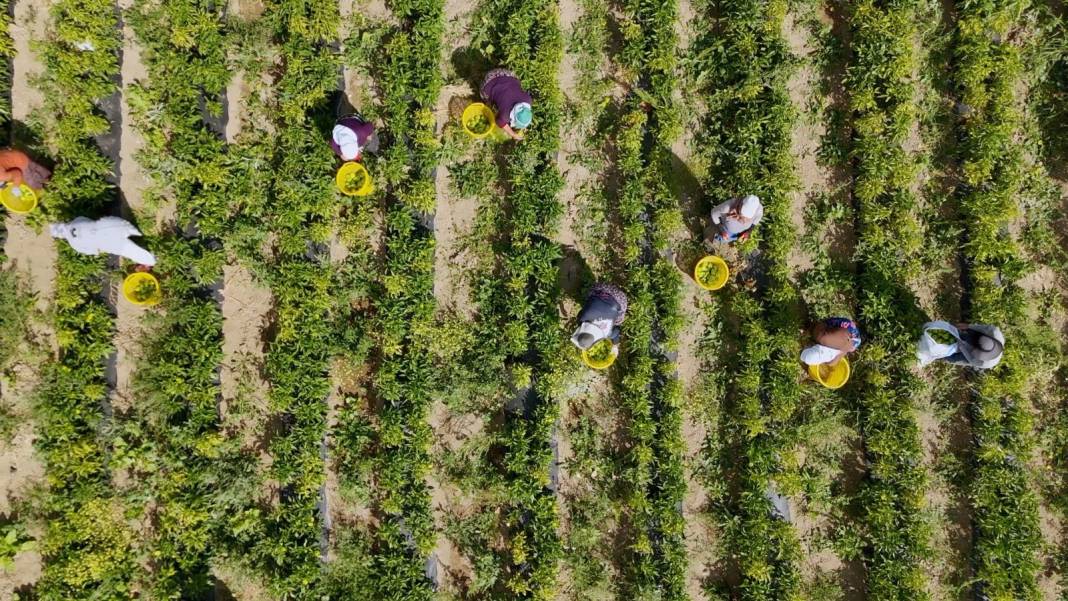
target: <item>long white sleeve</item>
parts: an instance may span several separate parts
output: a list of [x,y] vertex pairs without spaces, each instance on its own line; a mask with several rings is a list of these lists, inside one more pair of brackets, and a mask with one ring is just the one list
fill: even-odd
[[123,239],[121,247],[114,250],[107,251],[134,261],[136,263],[149,266],[155,265],[156,259],[153,254],[138,245],[129,239]]
[[713,208],[711,215],[711,221],[715,224],[719,224],[723,216],[730,211],[733,201],[729,200]]
[[105,217],[95,221],[79,218],[69,224],[69,234],[67,238],[73,249],[84,254],[94,255],[102,253],[115,254],[145,265],[154,265],[156,261],[153,255],[129,239],[130,236],[141,235],[137,228],[125,220],[117,217]]

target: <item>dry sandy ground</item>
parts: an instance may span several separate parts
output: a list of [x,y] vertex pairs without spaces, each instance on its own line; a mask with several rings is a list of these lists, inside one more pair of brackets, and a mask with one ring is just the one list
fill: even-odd
[[[437,199],[434,220],[435,251],[434,264],[434,295],[441,314],[455,313],[469,319],[474,311],[464,273],[471,265],[471,259],[464,249],[463,239],[471,232],[479,204],[477,199],[455,195],[451,189],[448,166],[440,163],[435,172]],[[441,134],[448,124],[457,122],[469,99],[473,99],[477,93],[454,72],[450,64],[451,53],[456,49],[468,46],[471,40],[470,17],[474,5],[462,0],[447,0],[444,9],[446,31],[441,60],[446,83],[440,92],[435,111],[436,130]],[[435,457],[457,450],[470,438],[479,436],[484,423],[482,416],[452,412],[441,399],[435,399],[431,406],[429,420],[436,441],[430,453]],[[431,560],[437,564],[437,583],[440,591],[464,594],[473,577],[473,565],[448,536],[439,531]],[[444,524],[448,518],[468,514],[473,503],[467,493],[440,479],[432,469],[426,479],[431,495],[431,509],[436,524]]]
[[[4,249],[7,259],[5,266],[11,266],[23,276],[36,297],[36,309],[43,313],[49,310],[54,288],[55,245],[48,234],[28,224],[24,218],[6,212],[5,224],[8,234]],[[0,514],[9,515],[13,504],[29,487],[43,481],[44,469],[33,449],[35,423],[25,418],[11,440],[0,444]],[[13,38],[16,55],[13,60],[13,82],[25,82],[44,69],[30,48],[30,40],[44,38],[48,3],[19,0],[13,3],[14,18],[9,30]],[[0,383],[0,397],[21,415],[29,416],[29,397],[39,380],[39,373],[31,365],[17,365],[13,370],[14,380]],[[41,571],[41,557],[37,551],[16,554],[14,568],[0,572],[0,598],[12,598],[14,589],[37,581]],[[41,94],[28,86],[22,86],[17,94],[12,94],[12,119],[24,123],[41,103]],[[33,326],[33,337],[46,348],[55,347],[51,329],[40,319]]]
[[[129,26],[124,24],[122,32],[123,42],[121,72],[122,89],[121,102],[121,126],[119,160],[117,167],[120,175],[119,183],[123,215],[144,231],[154,228],[154,217],[146,214],[143,199],[143,192],[149,184],[136,159],[136,155],[144,146],[141,136],[131,122],[126,90],[137,82],[147,80],[147,73],[140,57],[140,50],[135,40],[135,34]],[[139,352],[138,341],[141,337],[141,321],[151,309],[136,306],[126,301],[114,287],[112,292],[117,315],[115,339],[116,357],[114,388],[112,402],[116,409],[129,407],[133,400],[130,388]],[[125,10],[133,4],[128,0],[123,0],[119,7]],[[129,268],[131,262],[123,260],[124,267]]]

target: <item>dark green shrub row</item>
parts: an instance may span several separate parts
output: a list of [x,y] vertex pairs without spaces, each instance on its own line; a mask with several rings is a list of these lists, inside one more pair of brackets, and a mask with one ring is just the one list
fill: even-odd
[[725,549],[740,571],[739,593],[742,599],[788,599],[800,594],[800,547],[792,525],[775,517],[765,494],[785,468],[781,459],[799,443],[793,424],[800,394],[798,353],[801,324],[798,293],[789,278],[787,259],[795,240],[788,193],[796,186],[789,141],[795,118],[785,83],[796,65],[783,37],[782,26],[787,4],[779,1],[755,2],[720,0],[700,4],[697,11],[711,20],[711,26],[694,41],[694,76],[709,110],[697,135],[698,148],[708,166],[709,178],[704,187],[710,204],[750,193],[760,196],[766,213],[752,240],[741,245],[743,253],[757,247],[759,254],[750,271],[733,277],[753,279],[753,284],[728,293],[726,311],[739,328],[738,360],[723,363],[733,376],[728,383],[721,432],[724,448],[719,467],[732,483],[712,490],[712,500],[724,521]]
[[[57,359],[43,367],[43,382],[34,406],[38,430],[37,449],[45,464],[48,492],[39,510],[48,524],[40,544],[45,566],[36,590],[41,599],[128,599],[136,561],[131,549],[133,535],[126,524],[121,506],[112,494],[110,466],[111,450],[103,411],[109,395],[104,363],[112,351],[114,317],[102,296],[108,285],[104,258],[78,255],[65,244],[59,244],[54,305],[54,325],[59,349]],[[109,212],[117,198],[113,186],[106,181],[114,166],[100,151],[94,138],[108,132],[110,125],[98,104],[117,91],[119,31],[114,5],[105,3],[65,0],[52,4],[50,36],[37,50],[46,70],[40,84],[45,100],[40,114],[45,142],[54,149],[57,162],[47,195],[42,198],[42,209],[48,219],[67,220],[79,216],[98,217]],[[92,50],[78,49],[88,41]]]
[[954,47],[954,83],[959,102],[958,146],[960,215],[966,239],[962,248],[969,287],[963,314],[968,321],[1000,325],[1007,337],[1005,356],[997,369],[969,378],[974,391],[970,413],[974,448],[974,467],[969,485],[974,531],[973,549],[977,594],[992,599],[1037,599],[1041,597],[1036,581],[1039,566],[1037,552],[1043,540],[1039,527],[1037,501],[1026,466],[1032,453],[1032,417],[1024,395],[1027,373],[1018,344],[1014,345],[1014,327],[1025,322],[1025,298],[1016,283],[1027,267],[1006,226],[1016,217],[1022,172],[1021,150],[1015,137],[1020,124],[1013,91],[1022,73],[1020,54],[1010,39],[1021,5],[1013,0],[988,0],[958,3]]
[[[146,144],[137,159],[156,186],[144,192],[150,206],[169,201],[175,205],[175,222],[164,224],[150,245],[159,261],[153,270],[163,281],[164,302],[144,319],[145,332],[133,384],[135,399],[122,435],[135,460],[130,463],[150,503],[153,528],[141,545],[152,559],[146,582],[154,598],[200,598],[214,589],[210,562],[221,553],[228,520],[245,509],[234,492],[250,486],[251,475],[241,478],[227,458],[239,455],[239,438],[222,436],[219,409],[221,393],[217,375],[222,358],[222,314],[209,286],[221,279],[224,253],[205,239],[186,234],[197,231],[195,208],[200,196],[212,197],[209,186],[218,183],[226,148],[200,115],[202,101],[219,113],[219,97],[231,75],[226,60],[227,40],[221,8],[204,0],[169,0],[165,2],[139,2],[124,18],[135,32],[148,78],[126,90],[134,125]],[[183,32],[179,35],[159,36],[160,31]],[[225,204],[224,196],[216,194],[213,202]],[[245,464],[240,471],[249,474],[250,465]]]
[[[395,0],[387,3],[398,23],[383,25],[381,44],[371,50],[368,63],[352,66],[370,70],[380,92],[381,106],[358,108],[376,113],[383,121],[381,155],[366,160],[384,197],[384,234],[377,258],[359,257],[356,262],[372,262],[370,281],[365,283],[366,307],[351,313],[352,325],[365,338],[341,352],[374,366],[365,395],[348,397],[340,412],[335,446],[340,484],[352,488],[369,487],[370,506],[377,519],[369,533],[341,539],[341,554],[363,552],[365,573],[337,575],[329,581],[332,593],[370,599],[429,599],[433,592],[425,572],[426,563],[436,541],[426,477],[431,468],[429,449],[432,437],[427,415],[436,385],[432,332],[436,307],[433,294],[434,238],[426,220],[437,204],[433,173],[439,159],[433,111],[443,83],[439,66],[444,26],[442,0]],[[358,50],[361,32],[358,28],[349,44]]]
[[675,25],[678,15],[677,3],[633,0],[623,4],[620,27],[623,38],[620,58],[631,88],[617,134],[617,165],[621,178],[620,196],[617,203],[622,231],[620,283],[632,301],[623,328],[619,391],[631,439],[621,465],[631,538],[623,563],[622,589],[627,596],[685,599],[686,562],[681,504],[685,489],[682,470],[681,389],[675,373],[674,355],[678,342],[681,282],[677,269],[667,255],[670,237],[682,223],[677,200],[667,183],[671,176],[670,145],[679,132],[679,116],[675,101],[677,41]]
[[338,60],[330,45],[336,42],[339,21],[338,4],[324,0],[280,0],[267,3],[260,25],[270,41],[269,94],[263,106],[251,98],[250,135],[231,151],[230,163],[236,168],[227,187],[230,213],[221,214],[206,205],[204,230],[227,240],[273,293],[274,308],[263,373],[270,386],[269,399],[274,424],[266,440],[271,461],[265,485],[273,498],[232,517],[229,530],[246,551],[240,557],[266,577],[272,591],[280,596],[304,598],[317,588],[321,570],[321,533],[320,493],[325,479],[321,449],[326,429],[327,397],[331,388],[327,370],[335,334],[328,319],[333,303],[333,279],[325,246],[329,239],[338,199],[333,179],[337,164],[327,141],[335,112],[330,93],[336,89]]
[[852,141],[849,151],[855,175],[853,190],[856,212],[858,289],[861,323],[868,337],[855,388],[860,424],[869,470],[858,496],[861,521],[866,531],[867,595],[874,599],[924,599],[927,595],[922,563],[929,551],[929,529],[923,516],[926,476],[923,469],[919,433],[912,398],[919,385],[911,371],[916,333],[923,322],[906,282],[920,271],[915,253],[922,242],[913,212],[917,200],[909,190],[917,169],[903,147],[915,119],[914,87],[917,5],[909,0],[881,4],[862,0],[850,3],[848,14],[851,50],[844,82],[851,114]]
[[519,598],[550,599],[555,595],[558,565],[562,556],[556,496],[550,486],[551,441],[559,413],[560,382],[557,367],[562,361],[573,361],[573,352],[566,348],[558,310],[560,292],[557,280],[560,248],[550,240],[557,228],[562,209],[557,197],[564,184],[556,163],[563,104],[556,80],[564,43],[557,23],[557,3],[553,0],[485,0],[476,14],[480,29],[475,31],[475,45],[483,50],[490,67],[503,66],[514,71],[534,98],[535,121],[522,142],[507,147],[499,180],[508,193],[502,201],[508,210],[495,213],[495,264],[472,285],[479,310],[478,337],[496,342],[478,350],[474,362],[498,376],[507,368],[530,369],[531,393],[523,410],[507,412],[500,440],[505,453],[501,465],[511,501],[502,510],[501,527],[509,548],[499,567],[500,579],[511,594]]

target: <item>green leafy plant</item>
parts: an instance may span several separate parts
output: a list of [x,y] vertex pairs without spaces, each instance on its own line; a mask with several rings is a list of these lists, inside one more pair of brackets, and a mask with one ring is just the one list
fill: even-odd
[[690,78],[707,100],[709,114],[701,122],[695,145],[710,175],[704,183],[705,195],[714,200],[752,193],[762,198],[766,216],[742,251],[759,246],[757,285],[727,292],[724,309],[736,325],[737,357],[719,360],[720,367],[733,374],[723,402],[720,467],[730,483],[709,488],[725,535],[725,550],[738,562],[741,579],[737,587],[742,599],[792,599],[800,595],[799,541],[790,523],[775,517],[765,492],[790,475],[784,457],[800,443],[795,424],[800,395],[798,364],[800,320],[798,293],[790,279],[788,259],[796,236],[790,216],[789,195],[795,184],[789,138],[795,119],[786,84],[797,62],[781,33],[787,4],[780,2],[747,3],[728,0],[703,3],[698,8],[714,24],[694,41]]
[[[1015,216],[1022,175],[1021,151],[1014,141],[1020,122],[1014,103],[1014,88],[1021,76],[1020,51],[1009,38],[1022,4],[1011,0],[960,5],[953,44],[954,82],[961,112],[957,128],[960,183],[957,188],[965,242],[962,248],[971,299],[963,315],[972,322],[997,324],[1012,337],[1016,327],[1026,321],[1022,294],[1015,282],[1023,275],[1021,253],[1006,231]],[[1032,453],[1032,424],[1024,393],[1027,367],[1022,363],[1020,349],[1007,345],[1002,362],[993,370],[969,378],[973,393],[970,415],[973,439],[973,473],[968,486],[975,527],[973,550],[977,588],[986,598],[1038,599],[1037,573],[1039,568],[1037,553],[1043,539],[1039,526],[1037,500],[1029,482],[1025,458]]]
[[20,553],[36,549],[37,547],[36,542],[26,534],[23,528],[18,524],[9,524],[0,528],[0,569],[7,570],[11,569],[14,564],[15,556]]

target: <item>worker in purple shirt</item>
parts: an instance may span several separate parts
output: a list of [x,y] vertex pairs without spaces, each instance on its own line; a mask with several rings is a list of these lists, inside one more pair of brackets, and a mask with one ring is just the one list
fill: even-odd
[[516,131],[526,129],[532,122],[531,96],[523,89],[517,76],[512,72],[501,67],[490,71],[485,77],[480,88],[481,97],[495,107],[496,113],[496,125],[515,140],[521,140],[521,135]]
[[356,115],[348,115],[338,120],[332,131],[331,147],[344,161],[360,161],[364,151],[375,153],[378,147],[378,139],[375,133],[373,124]]

